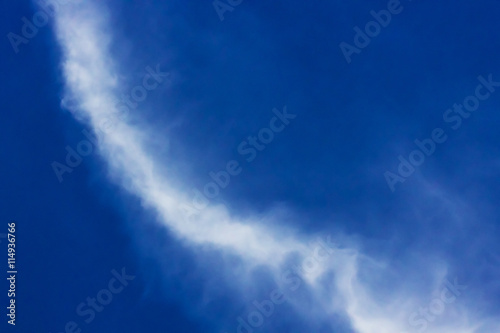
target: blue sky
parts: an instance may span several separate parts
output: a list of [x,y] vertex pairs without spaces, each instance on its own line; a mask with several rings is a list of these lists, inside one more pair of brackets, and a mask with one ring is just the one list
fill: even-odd
[[[16,326],[7,323],[7,281],[2,282],[2,332],[204,332],[225,333],[280,332],[399,333],[422,332],[467,333],[498,332],[500,325],[499,171],[500,167],[499,133],[500,82],[498,1],[370,1],[309,3],[301,1],[250,2],[246,1],[102,1],[54,0],[52,7],[31,1],[2,2],[0,25],[4,34],[1,50],[3,77],[1,125],[3,177],[0,234],[7,233],[7,222],[17,221]],[[1,237],[2,269],[6,275],[7,241]]]

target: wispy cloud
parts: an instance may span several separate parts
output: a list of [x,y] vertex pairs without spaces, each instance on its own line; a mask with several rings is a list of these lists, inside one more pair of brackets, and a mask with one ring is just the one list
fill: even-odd
[[[273,210],[264,216],[258,215],[245,218],[231,215],[224,206],[208,205],[201,214],[191,215],[183,207],[189,206],[192,199],[187,191],[176,187],[146,148],[147,132],[125,121],[115,124],[114,130],[103,134],[98,148],[101,155],[109,164],[110,178],[141,199],[144,206],[158,213],[158,220],[182,240],[193,246],[209,245],[217,250],[236,255],[245,263],[246,271],[250,272],[258,266],[264,266],[273,274],[276,287],[287,289],[286,280],[282,278],[289,268],[290,263],[299,262],[310,256],[309,238],[286,228],[279,220],[279,212]],[[375,259],[363,254],[359,246],[355,246],[351,240],[347,240],[345,245],[339,245],[339,250],[329,257],[311,274],[304,275],[303,279],[310,302],[304,302],[303,293],[291,296],[289,302],[296,313],[306,321],[313,323],[318,320],[335,325],[333,314],[343,315],[355,331],[362,333],[393,333],[412,332],[412,327],[408,325],[408,318],[420,305],[429,303],[431,290],[444,280],[448,274],[447,268],[430,261],[421,261],[403,272],[391,267],[388,260]],[[115,61],[108,50],[112,35],[107,24],[105,8],[92,2],[59,7],[56,17],[56,30],[64,55],[63,69],[68,96],[79,101],[75,116],[97,131],[102,122],[116,114],[116,101],[121,87]],[[428,326],[427,332],[443,332],[466,333],[479,332],[481,322],[466,310],[465,297],[463,302],[457,302],[448,306],[455,308],[457,315],[443,316]],[[242,286],[252,282],[247,279],[241,282]],[[420,271],[420,277],[411,275],[416,271]],[[241,288],[241,293],[245,293],[246,288]],[[423,283],[418,281],[424,275]]]

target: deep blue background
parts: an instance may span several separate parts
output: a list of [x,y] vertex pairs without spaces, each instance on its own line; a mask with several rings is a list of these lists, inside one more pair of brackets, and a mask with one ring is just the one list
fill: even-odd
[[[431,251],[461,265],[462,272],[479,285],[489,285],[493,279],[485,268],[500,251],[494,240],[499,238],[499,121],[500,91],[493,95],[455,132],[448,130],[449,138],[394,194],[389,190],[382,173],[396,168],[398,154],[406,156],[414,149],[413,140],[427,138],[435,127],[443,127],[442,112],[474,91],[478,76],[491,74],[500,81],[498,1],[412,1],[360,54],[347,64],[338,46],[341,41],[352,43],[353,27],[372,20],[368,12],[385,8],[387,1],[320,2],[282,1],[255,3],[244,1],[220,21],[210,1],[107,1],[115,38],[113,52],[132,88],[146,66],[159,63],[173,74],[171,84],[155,91],[137,112],[154,130],[169,137],[170,144],[158,155],[179,160],[178,177],[190,187],[201,187],[209,180],[208,172],[222,169],[230,159],[244,160],[235,150],[241,141],[269,123],[272,108],[286,107],[298,117],[252,163],[244,164],[244,170],[221,195],[233,211],[265,210],[280,202],[292,207],[301,218],[289,222],[305,233],[332,228],[367,239],[367,252],[396,253],[411,246]],[[62,332],[67,320],[82,322],[75,312],[75,306],[108,285],[112,269],[125,268],[137,277],[90,325],[82,324],[85,332],[217,332],[217,327],[235,327],[230,301],[246,304],[229,298],[216,301],[209,311],[194,305],[205,282],[204,277],[189,275],[203,266],[167,233],[160,237],[149,212],[143,212],[138,201],[107,181],[105,163],[94,153],[59,184],[49,163],[55,160],[63,162],[66,144],[75,148],[85,127],[59,106],[63,90],[59,49],[51,27],[46,26],[15,55],[5,34],[20,32],[23,16],[31,18],[37,7],[26,1],[2,1],[0,31],[4,34],[0,48],[3,79],[0,121],[1,162],[0,232],[6,232],[8,221],[17,220],[18,301],[17,331]],[[499,286],[492,283],[485,307],[498,308]],[[451,229],[449,220],[454,213],[464,220],[463,227]],[[157,253],[163,251],[164,260],[160,269]],[[161,242],[160,250],[145,244]],[[466,206],[475,214],[461,215]],[[172,273],[165,279],[163,269]],[[5,254],[5,241],[0,246]]]

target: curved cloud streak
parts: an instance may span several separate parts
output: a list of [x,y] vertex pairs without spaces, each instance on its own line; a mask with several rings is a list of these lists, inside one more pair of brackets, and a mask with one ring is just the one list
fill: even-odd
[[[446,269],[441,267],[431,269],[426,275],[429,286],[423,287],[407,273],[398,272],[387,264],[362,255],[357,249],[335,248],[310,249],[309,240],[289,232],[283,227],[270,227],[265,224],[267,218],[240,218],[230,215],[226,208],[221,206],[210,206],[193,216],[184,207],[189,206],[189,196],[174,186],[172,180],[160,171],[154,156],[145,149],[146,133],[126,122],[121,122],[102,137],[99,148],[103,157],[109,164],[110,172],[119,184],[141,199],[145,206],[157,212],[162,223],[181,239],[195,246],[206,244],[235,255],[242,259],[248,271],[263,265],[271,271],[277,285],[284,288],[291,275],[290,264],[299,260],[306,267],[312,252],[332,253],[325,259],[312,264],[314,268],[303,275],[308,295],[316,306],[303,305],[301,296],[291,297],[290,302],[295,310],[305,321],[318,319],[336,325],[329,317],[336,313],[346,318],[354,330],[361,333],[398,333],[418,331],[448,333],[466,333],[481,332],[482,322],[473,317],[459,301],[446,303],[446,307],[453,308],[455,315],[443,315],[435,322],[428,319],[424,330],[424,323],[412,326],[409,322],[413,313],[429,304],[429,291],[432,287],[444,289],[438,284],[446,279]],[[63,69],[68,94],[79,101],[79,109],[76,116],[96,130],[103,121],[117,113],[115,101],[120,87],[117,71],[108,49],[111,39],[101,5],[87,2],[81,4],[69,5],[59,8],[56,17],[56,31],[64,56]],[[376,280],[405,279],[420,287],[415,290],[395,283],[395,289],[385,295],[377,291]],[[427,269],[432,265],[420,264],[420,268]],[[448,292],[447,300],[454,296]],[[420,315],[412,319],[424,318]]]

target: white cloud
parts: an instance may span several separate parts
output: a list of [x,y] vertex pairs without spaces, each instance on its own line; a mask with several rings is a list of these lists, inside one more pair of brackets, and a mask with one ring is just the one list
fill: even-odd
[[[258,265],[265,265],[275,274],[277,285],[281,283],[280,277],[291,255],[307,256],[310,250],[307,244],[308,240],[281,227],[269,227],[280,223],[265,224],[266,219],[273,219],[273,212],[264,218],[240,218],[233,216],[222,206],[210,206],[193,218],[182,208],[190,203],[186,193],[174,188],[167,175],[159,171],[154,157],[146,153],[144,142],[147,134],[128,123],[120,123],[103,137],[100,152],[109,165],[112,178],[143,201],[144,206],[157,212],[160,221],[180,238],[193,245],[207,244],[236,255],[243,259],[249,271]],[[347,316],[354,328],[361,333],[398,333],[415,331],[408,323],[408,315],[427,303],[430,296],[421,290],[411,290],[401,283],[396,284],[390,295],[382,295],[369,279],[360,277],[372,274],[381,279],[393,278],[406,279],[413,284],[415,279],[403,272],[396,272],[387,265],[380,263],[361,254],[355,249],[345,249],[330,257],[320,270],[306,280],[312,296],[324,312],[302,305],[298,299],[291,300],[297,312],[307,318],[319,318],[326,321],[328,314],[335,312]],[[104,9],[90,1],[80,4],[61,7],[57,15],[57,35],[64,52],[63,68],[68,94],[80,101],[80,112],[76,115],[95,129],[108,117],[116,111],[114,101],[120,87],[113,60],[108,51],[111,35],[107,29]],[[445,317],[429,325],[427,332],[474,333],[478,322],[460,312],[459,316]],[[426,275],[436,286],[445,276],[445,270],[429,271]],[[465,311],[464,304],[457,301],[452,307]]]

